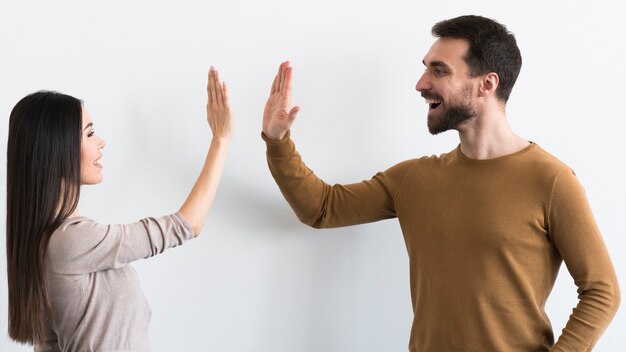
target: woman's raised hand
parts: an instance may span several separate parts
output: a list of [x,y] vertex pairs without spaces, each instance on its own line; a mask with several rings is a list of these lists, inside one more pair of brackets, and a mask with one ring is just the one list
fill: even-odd
[[231,139],[233,135],[233,127],[231,110],[226,83],[220,82],[218,70],[211,66],[208,76],[207,91],[208,96],[207,107],[207,119],[213,135],[213,138],[226,139]]
[[191,226],[195,234],[199,235],[203,226],[214,199],[223,170],[229,145],[233,135],[233,125],[226,84],[220,82],[217,70],[211,67],[209,71],[207,89],[208,96],[207,109],[207,119],[213,135],[202,170],[187,198],[181,207],[179,212]]

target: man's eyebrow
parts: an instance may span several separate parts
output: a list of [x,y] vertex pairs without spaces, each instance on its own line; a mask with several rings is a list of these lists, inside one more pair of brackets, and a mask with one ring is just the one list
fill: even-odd
[[450,67],[445,63],[441,61],[433,61],[428,64],[423,60],[422,59],[422,63],[426,66],[443,68],[449,70],[450,70]]
[[93,126],[93,123],[91,122],[89,123],[85,126],[83,130],[85,130]]

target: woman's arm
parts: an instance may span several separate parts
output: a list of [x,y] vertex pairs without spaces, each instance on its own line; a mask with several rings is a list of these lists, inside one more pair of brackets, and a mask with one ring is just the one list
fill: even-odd
[[104,225],[82,217],[70,218],[59,227],[50,239],[47,252],[50,263],[50,268],[53,272],[61,274],[83,274],[103,270],[120,268],[136,260],[153,256],[181,244],[199,234],[215,195],[224,164],[228,147],[233,134],[230,108],[225,84],[220,83],[217,71],[212,68],[209,72],[207,118],[213,134],[213,138],[202,170],[188,197],[177,214],[168,215],[158,218],[145,218],[135,223],[122,225]]
[[220,82],[218,72],[212,66],[209,71],[207,90],[208,94],[207,111],[207,119],[212,132],[213,138],[208,151],[203,168],[198,178],[186,200],[179,210],[179,214],[191,225],[196,236],[200,234],[216,193],[223,169],[229,145],[233,135],[233,127],[231,115],[231,111],[226,84]]

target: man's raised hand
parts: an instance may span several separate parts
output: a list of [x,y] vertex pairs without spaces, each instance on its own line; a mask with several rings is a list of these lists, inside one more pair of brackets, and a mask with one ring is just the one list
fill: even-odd
[[292,74],[293,69],[290,65],[289,61],[284,61],[280,66],[272,85],[271,92],[265,107],[263,119],[263,132],[269,138],[278,140],[282,139],[293,123],[300,108],[299,106],[291,107],[290,100],[291,96]]

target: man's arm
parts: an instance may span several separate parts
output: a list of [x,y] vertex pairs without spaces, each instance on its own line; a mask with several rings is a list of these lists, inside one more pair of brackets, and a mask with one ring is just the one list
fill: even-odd
[[299,109],[290,105],[292,70],[287,61],[281,64],[272,86],[269,98],[264,111],[262,136],[267,145],[267,157],[270,170],[281,191],[301,221],[316,228],[344,226],[375,221],[395,217],[394,197],[413,162],[404,162],[376,175],[370,180],[348,185],[329,185],[319,178],[305,165],[288,133]]
[[559,175],[554,183],[550,205],[548,211],[548,229],[551,237],[563,259],[577,287],[580,301],[574,309],[561,335],[551,350],[552,352],[563,351],[590,351],[611,321],[617,310],[620,300],[619,286],[612,264],[582,187],[571,170],[567,170]]

